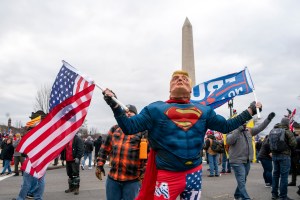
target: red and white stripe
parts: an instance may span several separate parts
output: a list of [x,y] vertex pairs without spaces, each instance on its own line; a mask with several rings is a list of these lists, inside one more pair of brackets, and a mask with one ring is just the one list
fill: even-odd
[[74,95],[79,92],[88,87],[89,85],[94,83],[94,81],[89,77],[78,70],[65,61],[62,61],[64,66],[70,70],[74,72],[78,75],[75,80],[75,85],[73,89],[73,95]]
[[290,113],[289,120],[289,128],[293,133],[294,130],[293,125],[294,121],[294,117],[296,113],[296,109],[295,108],[291,114]]
[[56,106],[53,109],[40,124],[26,134],[20,142],[16,150],[19,152],[27,154],[28,158],[27,166],[24,166],[26,172],[38,178],[43,176],[50,162],[58,156],[68,142],[73,139],[74,136],[84,121],[90,104],[95,85],[91,85]]
[[75,81],[75,85],[77,86],[74,87],[73,94],[79,93],[77,92],[81,91],[87,87],[88,87],[89,83],[89,82],[86,81],[83,77],[79,76],[78,76]]

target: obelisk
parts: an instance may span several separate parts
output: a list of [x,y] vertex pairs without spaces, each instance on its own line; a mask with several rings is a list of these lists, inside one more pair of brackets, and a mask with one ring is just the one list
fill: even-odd
[[191,77],[192,82],[192,86],[195,86],[196,81],[195,78],[195,69],[194,56],[193,39],[193,35],[192,26],[188,18],[186,18],[184,24],[182,28],[182,70],[186,71],[188,72],[190,77]]

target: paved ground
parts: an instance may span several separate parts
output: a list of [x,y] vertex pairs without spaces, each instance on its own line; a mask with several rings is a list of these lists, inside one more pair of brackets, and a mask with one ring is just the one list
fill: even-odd
[[[68,178],[66,174],[65,168],[59,167],[50,167],[46,175],[46,184],[44,198],[46,200],[74,199],[75,200],[79,199],[86,200],[105,200],[105,180],[99,181],[94,175],[94,168],[91,170],[81,170],[81,181],[80,194],[76,196],[72,194],[67,194],[63,192],[67,187],[67,180]],[[221,177],[212,177],[214,178],[207,177],[208,173],[206,164],[204,164],[203,175],[203,189],[201,200],[224,200],[233,199],[233,195],[236,185],[235,179],[233,174],[222,175]],[[262,175],[262,169],[261,164],[253,163],[251,169],[247,183],[247,189],[250,196],[256,200],[264,200],[271,199],[271,188],[265,188],[264,185]],[[0,179],[0,200],[9,200],[18,194],[22,180],[22,176],[15,177],[11,176],[2,176]],[[288,195],[294,199],[300,199],[300,196],[296,195],[297,187],[288,187]],[[106,166],[106,172],[110,169]],[[297,184],[300,184],[299,180]]]

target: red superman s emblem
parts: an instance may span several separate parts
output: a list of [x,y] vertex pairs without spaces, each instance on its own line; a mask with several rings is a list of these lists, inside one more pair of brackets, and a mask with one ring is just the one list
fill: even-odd
[[167,117],[177,125],[177,126],[185,131],[186,131],[192,127],[199,119],[202,115],[202,111],[195,107],[186,108],[170,107],[165,113]]

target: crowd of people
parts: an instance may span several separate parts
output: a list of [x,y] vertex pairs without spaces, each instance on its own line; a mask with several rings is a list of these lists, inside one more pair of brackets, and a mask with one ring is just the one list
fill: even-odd
[[[233,118],[227,119],[217,114],[211,107],[190,103],[191,83],[188,74],[183,71],[175,71],[172,75],[170,82],[170,98],[166,101],[157,101],[145,107],[138,113],[135,105],[127,105],[127,110],[120,107],[113,99],[116,95],[109,89],[103,91],[104,99],[113,111],[117,124],[111,127],[105,139],[100,136],[93,139],[90,135],[86,138],[81,138],[77,135],[66,145],[60,156],[63,164],[65,161],[68,187],[64,192],[79,195],[80,179],[80,171],[88,169],[92,171],[94,163],[96,177],[102,180],[102,175],[106,175],[104,167],[105,163],[109,160],[110,168],[106,182],[106,199],[111,200],[153,200],[165,199],[174,200],[179,196],[183,199],[201,199],[203,161],[206,160],[209,167],[209,177],[220,178],[221,174],[234,174],[236,185],[232,192],[235,199],[252,199],[247,192],[247,179],[253,162],[260,162],[262,166],[265,186],[271,188],[270,195],[272,199],[289,200],[288,193],[288,186],[296,186],[296,181],[299,170],[300,148],[300,125],[294,121],[292,132],[288,116],[282,118],[263,139],[259,139],[253,146],[253,138],[265,129],[276,115],[272,112],[260,124],[253,127],[247,127],[246,123],[262,108],[262,104],[258,102],[252,102],[248,108]],[[21,134],[10,135],[3,139],[1,146],[1,157],[3,164],[2,176],[12,174],[10,164],[13,158],[15,166],[14,170],[15,176],[24,175],[20,193],[16,199],[23,199],[27,196],[42,200],[45,185],[44,181],[45,175],[34,183],[29,174],[19,170],[19,166],[26,162],[27,157],[14,150],[21,139]],[[291,172],[292,180],[288,184],[288,176]],[[255,150],[258,161],[254,159]],[[141,144],[146,141],[146,148]],[[56,160],[53,165],[58,165]],[[298,193],[300,196],[300,185]],[[280,149],[283,145],[285,149]],[[28,186],[24,189],[27,182]]]
[[[245,124],[232,132],[226,135],[221,134],[217,131],[209,130],[206,132],[205,143],[202,154],[209,167],[209,177],[218,177],[222,174],[230,174],[233,170],[237,183],[237,187],[234,193],[235,199],[245,199],[250,198],[247,192],[246,187],[247,176],[250,170],[251,163],[255,162],[253,152],[255,147],[257,162],[261,163],[263,170],[263,176],[265,183],[265,187],[274,188],[271,191],[273,199],[279,199],[279,195],[285,195],[286,199],[290,199],[287,195],[287,186],[297,186],[297,176],[299,172],[300,163],[300,126],[296,121],[293,125],[293,134],[289,136],[291,138],[290,152],[283,153],[288,161],[284,174],[280,173],[280,168],[275,169],[275,166],[282,167],[281,162],[271,161],[275,154],[277,158],[282,156],[271,151],[269,141],[269,134],[258,138],[254,146],[252,143],[253,137],[264,129],[275,116],[271,112],[264,122],[260,123],[259,127],[249,128],[245,127]],[[127,183],[128,177],[122,180],[121,175],[115,174],[115,167],[121,162],[125,163],[124,159],[120,160],[120,156],[116,152],[109,158],[110,153],[118,149],[112,147],[118,144],[122,144],[123,140],[128,140],[132,144],[125,134],[122,134],[121,130],[117,125],[112,127],[108,134],[107,140],[103,141],[101,136],[93,139],[90,136],[86,138],[79,138],[77,135],[74,139],[81,141],[81,146],[75,145],[78,152],[73,154],[78,161],[70,162],[66,155],[66,151],[62,152],[61,157],[62,163],[66,160],[66,169],[68,177],[69,188],[65,192],[74,192],[74,194],[79,194],[79,183],[78,178],[79,176],[80,166],[82,170],[86,169],[86,163],[88,163],[87,169],[92,169],[92,162],[103,170],[104,163],[108,160],[113,163],[108,176],[108,181],[106,195],[108,199],[118,193],[118,189],[113,185],[111,186],[115,181],[119,183],[123,181]],[[18,176],[24,172],[19,169],[25,158],[19,153],[14,151],[22,136],[18,133],[14,135],[11,134],[3,138],[1,146],[1,159],[3,159],[3,170],[1,175],[8,175],[14,172],[14,176]],[[138,170],[132,172],[141,174],[134,176],[137,184],[137,187],[129,187],[129,193],[135,197],[138,193],[140,185],[145,169],[146,160],[143,160],[143,164]],[[221,152],[214,152],[211,147],[213,139],[225,145]],[[284,118],[275,127],[283,127],[289,131],[288,119]],[[140,133],[130,140],[136,141],[136,147],[138,147],[143,134]],[[119,138],[121,134],[124,138],[117,143],[115,137]],[[29,191],[26,196],[33,199],[33,194]],[[72,163],[77,165],[78,171],[72,172],[76,167],[72,167]],[[243,134],[247,134],[247,131],[251,132],[247,140]],[[289,173],[291,176],[291,181],[287,183]],[[11,163],[14,163],[14,171],[10,167]],[[135,109],[132,115],[133,116],[137,113],[136,108],[132,106]],[[125,169],[130,169],[130,167],[125,167]],[[279,180],[284,182],[279,184]],[[123,146],[119,145],[119,149]],[[134,155],[138,155],[137,151]],[[138,161],[138,157],[134,158]],[[298,192],[300,196],[300,188]],[[246,152],[251,149],[251,152]],[[88,162],[84,159],[89,159]],[[126,187],[123,188],[126,192]]]
[[[234,194],[235,199],[251,199],[248,194],[246,187],[247,178],[252,163],[256,162],[261,163],[263,170],[263,174],[264,183],[266,188],[271,188],[271,199],[285,199],[289,200],[288,193],[288,186],[297,186],[297,176],[300,172],[300,126],[296,121],[291,125],[288,117],[283,117],[281,121],[275,125],[271,131],[265,135],[254,140],[254,136],[265,129],[275,116],[275,113],[271,112],[263,122],[252,128],[246,127],[246,123],[224,137],[219,137],[219,133],[216,134],[215,131],[208,130],[206,134],[206,141],[204,147],[206,158],[209,168],[210,173],[207,177],[218,177],[222,174],[231,174],[231,168],[234,172],[237,184]],[[280,151],[275,149],[272,145],[269,135],[279,130],[283,130],[286,147]],[[221,152],[213,151],[212,146],[212,140],[216,140],[225,146]],[[219,173],[218,165],[222,166],[221,172]],[[289,173],[291,176],[291,180],[288,184],[288,179]],[[300,186],[299,184],[297,194],[300,195]],[[256,151],[256,155],[252,155],[254,151]]]

